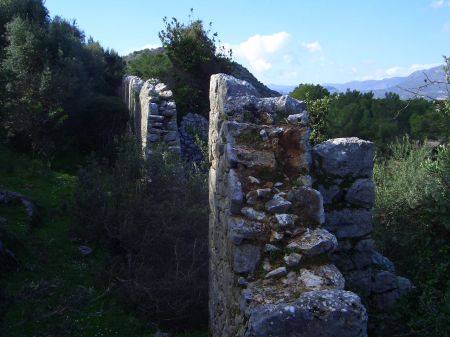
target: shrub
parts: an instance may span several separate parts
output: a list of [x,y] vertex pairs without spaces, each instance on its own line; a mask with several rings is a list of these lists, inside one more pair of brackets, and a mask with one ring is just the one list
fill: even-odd
[[163,149],[156,150],[147,161],[142,158],[134,142],[127,141],[119,151],[115,165],[109,171],[94,161],[80,173],[80,186],[77,196],[77,205],[78,222],[76,230],[90,240],[100,242],[110,248],[108,258],[105,264],[105,270],[119,282],[118,294],[124,301],[156,323],[178,329],[206,326],[208,314],[207,310],[208,278],[208,204],[206,175],[180,160],[176,155]]
[[378,223],[375,233],[383,253],[393,259],[400,273],[410,278],[417,287],[417,292],[406,299],[389,315],[371,316],[377,327],[375,336],[397,335],[402,336],[431,336],[435,337],[448,336],[450,332],[450,182],[450,147],[442,146],[435,150],[431,148],[412,144],[406,139],[389,146],[391,155],[388,159],[378,160],[374,171],[377,188],[376,212]]

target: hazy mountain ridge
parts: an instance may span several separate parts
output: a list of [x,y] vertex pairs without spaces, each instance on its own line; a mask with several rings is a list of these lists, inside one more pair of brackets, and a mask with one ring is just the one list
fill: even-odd
[[[408,76],[402,77],[395,77],[378,80],[352,81],[343,84],[335,83],[326,83],[322,85],[332,93],[344,92],[348,90],[356,90],[362,92],[373,92],[375,98],[384,98],[386,93],[391,92],[398,94],[402,100],[414,98],[416,93],[426,98],[443,99],[449,97],[450,85],[446,84],[445,72],[442,65],[428,69],[416,71]],[[271,89],[276,90],[282,93],[289,93],[297,86],[291,85],[268,85]],[[433,84],[425,85],[431,81],[439,82],[439,84]]]

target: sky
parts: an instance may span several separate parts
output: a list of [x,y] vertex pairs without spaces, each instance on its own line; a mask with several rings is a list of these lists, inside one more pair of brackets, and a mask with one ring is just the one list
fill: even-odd
[[223,1],[203,0],[46,0],[46,5],[52,17],[58,15],[68,19],[74,19],[87,36],[91,36],[105,47],[111,48],[124,55],[136,50],[160,46],[158,33],[163,27],[163,17],[176,18],[185,23],[189,22],[190,8],[194,9],[194,19],[200,19],[207,25],[212,21],[212,32],[217,32],[222,45],[233,50],[233,59],[247,67],[258,79],[266,84],[295,85],[302,83],[342,83],[354,80],[378,79],[408,75],[414,71],[429,68],[443,63],[443,55],[450,55],[450,0],[257,0],[229,0]]

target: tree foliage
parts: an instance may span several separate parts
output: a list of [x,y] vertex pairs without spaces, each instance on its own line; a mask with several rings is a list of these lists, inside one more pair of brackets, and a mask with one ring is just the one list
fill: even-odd
[[149,160],[144,160],[136,143],[130,140],[122,144],[115,164],[109,169],[94,161],[80,173],[80,186],[77,195],[77,222],[75,231],[91,242],[109,247],[108,256],[104,266],[107,274],[111,279],[118,280],[118,293],[123,301],[140,312],[153,322],[174,330],[178,329],[203,327],[207,326],[208,276],[208,209],[204,206],[208,203],[207,177],[204,173],[180,160],[178,156],[163,149],[156,149]]
[[[3,140],[24,149],[47,154],[75,145],[75,136],[79,130],[72,130],[72,119],[79,118],[80,112],[97,95],[114,95],[123,75],[124,67],[122,59],[113,51],[103,49],[99,43],[90,39],[86,41],[84,33],[73,23],[58,17],[50,19],[42,0],[2,0],[0,4],[0,28],[3,33],[0,40],[2,46],[0,54],[0,81],[2,85],[0,92],[0,114]],[[98,150],[93,148],[85,150]]]
[[377,187],[376,218],[378,223],[375,231],[378,247],[395,262],[400,274],[409,277],[417,288],[417,292],[406,298],[391,313],[375,315],[371,317],[375,327],[373,332],[374,336],[385,336],[390,335],[420,337],[424,336],[435,337],[448,336],[450,332],[450,263],[450,185],[448,177],[450,176],[450,147],[442,145],[436,149],[425,146],[418,146],[407,138],[389,145],[387,152],[388,156],[378,160],[375,167],[374,176]]
[[216,47],[217,41],[217,33],[211,33],[211,23],[206,31],[201,20],[193,20],[191,15],[190,20],[188,24],[183,23],[173,17],[170,21],[166,18],[163,19],[165,27],[159,34],[163,48],[167,51],[167,55],[173,66],[174,74],[174,88],[175,98],[178,107],[182,115],[192,111],[200,113],[207,116],[209,111],[209,79],[212,74],[223,72],[228,73],[231,55],[226,53],[224,49]]

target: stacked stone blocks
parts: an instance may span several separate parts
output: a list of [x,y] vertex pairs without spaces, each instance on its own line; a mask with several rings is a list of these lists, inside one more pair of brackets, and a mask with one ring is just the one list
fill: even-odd
[[344,277],[330,260],[329,256],[338,246],[337,238],[323,227],[325,219],[322,196],[317,190],[313,189],[310,168],[312,163],[309,142],[308,115],[305,104],[287,96],[272,98],[259,98],[254,88],[247,83],[219,73],[211,77],[210,98],[211,105],[209,137],[210,175],[210,317],[213,336],[366,336],[367,314],[357,295],[343,290],[345,286]]
[[142,147],[145,154],[151,154],[153,148],[158,144],[164,144],[171,150],[180,154],[180,142],[177,123],[177,111],[172,91],[168,89],[165,84],[156,79],[150,79],[144,82],[139,78],[135,76],[126,76],[123,81],[122,88],[122,97],[130,112],[130,130],[134,133]]
[[354,137],[332,139],[313,147],[314,169],[314,185],[321,193],[323,197],[326,216],[326,228],[337,237],[339,244],[332,257],[333,261],[344,275],[347,289],[354,291],[373,304],[377,310],[386,310],[392,308],[400,296],[412,289],[412,285],[409,280],[395,275],[393,264],[374,249],[372,212],[375,201],[375,185],[372,179],[373,171],[374,144]]

